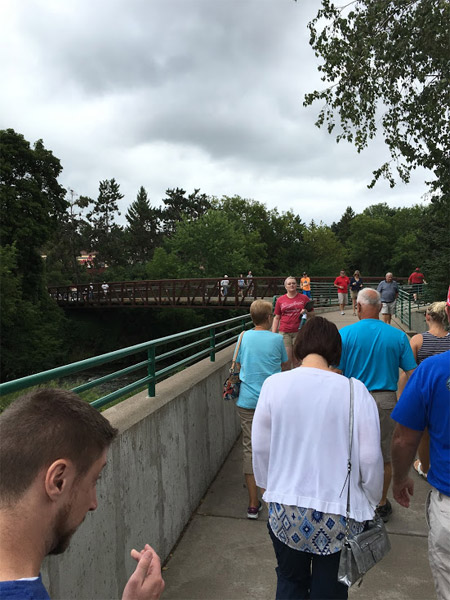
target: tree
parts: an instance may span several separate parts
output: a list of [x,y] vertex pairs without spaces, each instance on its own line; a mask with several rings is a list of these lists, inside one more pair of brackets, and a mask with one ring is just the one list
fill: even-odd
[[309,249],[311,258],[306,262],[305,269],[311,277],[316,276],[328,276],[337,272],[342,269],[345,262],[345,250],[335,234],[332,232],[331,228],[321,223],[318,226],[313,220],[304,232],[304,239],[305,243]]
[[341,243],[346,244],[346,240],[350,233],[350,225],[355,216],[353,209],[349,205],[338,223],[333,222],[330,229],[334,232]]
[[166,196],[163,200],[164,207],[161,212],[161,218],[163,225],[163,231],[164,235],[169,237],[173,235],[175,231],[177,223],[185,217],[189,220],[196,220],[202,216],[211,206],[211,202],[205,194],[200,194],[200,189],[194,189],[193,193],[186,197],[186,191],[178,187],[175,189],[166,189]]
[[15,246],[17,267],[22,277],[22,293],[25,298],[37,300],[42,293],[42,269],[41,248],[57,229],[59,223],[67,208],[64,188],[58,183],[57,179],[62,170],[60,162],[50,151],[45,149],[42,140],[38,140],[32,149],[22,135],[11,129],[0,131],[0,206],[1,210],[0,233],[2,245]]
[[262,257],[264,250],[264,246],[257,232],[247,232],[239,221],[219,210],[212,209],[195,221],[190,221],[186,218],[178,223],[175,234],[167,243],[168,249],[178,257],[182,266],[179,277],[218,277],[227,274],[231,277],[236,276],[250,268],[256,273],[261,272],[264,264]]
[[304,103],[307,107],[317,100],[326,102],[319,114],[316,126],[326,126],[330,134],[338,123],[341,129],[337,135],[337,141],[344,139],[354,144],[359,152],[366,148],[380,127],[392,161],[386,162],[373,172],[372,187],[381,176],[387,178],[392,188],[396,184],[391,164],[394,163],[399,178],[406,183],[409,179],[411,171],[420,165],[434,173],[435,180],[429,184],[435,193],[446,194],[450,192],[449,160],[450,154],[450,141],[448,89],[450,74],[448,35],[450,27],[450,3],[444,0],[355,0],[342,7],[336,6],[332,0],[322,0],[322,7],[315,18],[309,24],[311,46],[324,62],[319,68],[327,88],[307,94]]
[[137,262],[142,263],[148,261],[152,256],[159,239],[159,230],[160,210],[152,207],[149,202],[145,188],[141,186],[136,199],[129,207],[125,216],[128,222],[128,226],[126,230],[127,248],[133,263]]
[[123,229],[115,223],[115,217],[116,213],[120,215],[118,204],[123,197],[120,191],[120,186],[113,177],[112,179],[100,181],[99,186],[99,194],[97,199],[93,204],[93,208],[87,215],[89,222],[90,247],[98,252],[97,258],[99,262],[105,262],[109,265],[116,264],[120,264],[125,261],[124,248],[122,241],[122,237]]
[[430,292],[430,295],[433,300],[442,300],[446,299],[450,278],[450,204],[445,198],[433,199],[427,208],[420,228],[418,232],[418,247],[422,249],[422,255],[423,257],[422,266]]

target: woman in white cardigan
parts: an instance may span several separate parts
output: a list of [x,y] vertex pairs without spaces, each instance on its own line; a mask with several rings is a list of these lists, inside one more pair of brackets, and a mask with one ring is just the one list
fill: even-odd
[[[350,381],[329,368],[340,363],[341,338],[335,325],[318,315],[306,323],[297,336],[293,354],[302,363],[299,368],[270,376],[263,385],[253,420],[252,437],[254,473],[257,485],[265,490],[263,498],[269,505],[268,527],[277,559],[277,599],[308,598],[312,599],[347,598],[348,588],[337,581],[340,552],[345,531],[347,490],[346,483],[348,457]],[[374,400],[362,382],[354,380],[354,425],[351,479],[351,533],[363,530],[365,520],[372,519],[382,492],[383,474],[378,411]]]

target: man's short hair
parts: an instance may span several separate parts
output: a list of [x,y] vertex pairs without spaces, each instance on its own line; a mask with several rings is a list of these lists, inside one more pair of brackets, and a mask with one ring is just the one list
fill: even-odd
[[340,361],[342,346],[342,341],[338,330],[335,324],[320,316],[309,318],[306,323],[302,328],[297,335],[293,350],[295,356],[298,360],[302,360],[309,354],[317,354],[323,357],[329,365],[338,365]]
[[109,445],[119,432],[99,412],[72,392],[64,390],[48,388],[35,390],[15,400],[0,416],[0,503],[9,504],[19,499],[31,485],[40,471],[48,467],[58,459],[69,459],[74,463],[78,476],[84,475]]
[[253,301],[250,307],[250,314],[253,322],[255,326],[265,323],[268,317],[272,312],[272,306],[270,302],[266,301],[260,299]]
[[367,305],[381,307],[381,297],[380,293],[376,290],[369,288],[364,288],[358,293],[357,298],[357,303],[363,305]]

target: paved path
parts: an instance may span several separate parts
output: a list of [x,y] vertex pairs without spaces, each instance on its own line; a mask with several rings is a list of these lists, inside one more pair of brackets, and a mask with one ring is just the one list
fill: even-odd
[[[267,531],[267,511],[265,507],[257,521],[251,521],[246,518],[247,496],[242,473],[242,450],[239,439],[191,520],[178,544],[166,564],[164,574],[166,589],[163,596],[164,600],[242,600],[246,599],[269,600],[275,597],[276,578],[275,571],[275,557]],[[387,526],[393,548],[388,556],[366,576],[361,588],[351,589],[349,597],[353,600],[427,600],[435,598],[434,590],[427,557],[427,530],[424,514],[424,504],[429,487],[427,482],[414,473],[416,491],[410,509],[404,509],[393,501],[393,514]],[[355,321],[351,311],[342,317],[339,313],[328,313],[326,317],[335,322],[339,328]]]

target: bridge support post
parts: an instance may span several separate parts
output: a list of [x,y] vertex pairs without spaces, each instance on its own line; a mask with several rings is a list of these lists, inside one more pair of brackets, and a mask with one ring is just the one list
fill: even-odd
[[215,329],[211,327],[210,332],[210,360],[211,362],[215,362]]
[[155,377],[156,369],[155,350],[155,346],[151,346],[148,350],[147,354],[148,358],[148,376],[153,377],[148,383],[148,397],[155,397],[156,391],[156,386]]

